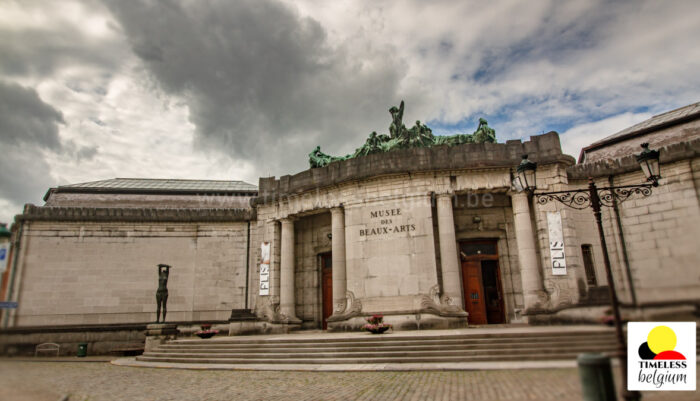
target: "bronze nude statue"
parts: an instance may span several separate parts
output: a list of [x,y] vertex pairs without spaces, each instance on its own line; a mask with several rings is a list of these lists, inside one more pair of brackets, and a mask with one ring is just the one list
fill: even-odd
[[162,322],[165,322],[167,307],[166,308],[168,296],[167,283],[171,266],[164,264],[158,264],[158,279],[159,285],[156,293],[157,309],[157,316],[156,323],[160,322],[160,314],[162,308]]

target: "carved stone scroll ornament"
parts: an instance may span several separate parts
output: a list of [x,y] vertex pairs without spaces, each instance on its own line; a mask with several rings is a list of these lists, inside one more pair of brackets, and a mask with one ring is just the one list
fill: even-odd
[[421,309],[427,312],[446,317],[463,317],[469,315],[463,309],[456,305],[450,297],[445,294],[440,295],[440,290],[438,285],[434,285],[430,290],[428,295],[423,295],[421,301]]
[[279,304],[273,303],[270,298],[270,297],[260,297],[260,306],[259,310],[258,315],[265,320],[271,323],[279,322],[283,320],[281,315],[279,311],[280,309]]
[[[572,290],[559,279],[547,279],[545,282],[545,288],[550,296],[549,297],[549,308],[560,309],[575,304],[576,298],[575,290]],[[552,303],[556,301],[556,305]]]
[[341,321],[360,315],[362,311],[362,304],[360,300],[356,299],[353,292],[347,290],[346,295],[346,299],[344,303],[337,303],[333,313],[327,320],[328,322]]

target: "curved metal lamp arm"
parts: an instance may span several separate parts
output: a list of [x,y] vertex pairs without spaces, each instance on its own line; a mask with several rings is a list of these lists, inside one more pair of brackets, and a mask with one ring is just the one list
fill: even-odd
[[578,190],[536,193],[532,194],[536,197],[537,204],[544,205],[551,201],[557,201],[571,208],[582,210],[591,206],[590,194],[588,189],[576,189]]
[[[643,184],[596,188],[596,193],[602,206],[613,207],[616,201],[618,204],[638,195],[645,197],[651,195],[652,191],[653,183],[647,183]],[[592,206],[591,199],[591,193],[589,188],[583,188],[574,190],[534,193],[537,203],[541,205],[545,205],[551,201],[557,201],[569,207],[580,210],[585,209]]]

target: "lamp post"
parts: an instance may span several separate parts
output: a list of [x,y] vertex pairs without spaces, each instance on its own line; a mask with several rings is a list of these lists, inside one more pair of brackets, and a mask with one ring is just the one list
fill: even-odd
[[551,201],[557,201],[569,207],[579,210],[592,207],[596,222],[603,255],[604,263],[615,324],[618,349],[618,354],[620,361],[622,385],[622,395],[624,399],[629,401],[641,399],[641,393],[627,390],[627,351],[619,308],[619,304],[614,283],[601,217],[601,206],[611,207],[617,202],[622,202],[636,195],[644,197],[651,195],[653,187],[657,187],[660,178],[659,163],[659,151],[648,149],[648,143],[641,144],[643,151],[635,156],[647,180],[646,183],[636,185],[616,186],[598,188],[593,179],[589,177],[589,187],[567,191],[543,192],[535,193],[536,185],[536,171],[537,165],[527,159],[527,155],[523,155],[523,160],[517,168],[517,177],[515,183],[519,190],[526,190],[534,196],[538,204],[543,205]]

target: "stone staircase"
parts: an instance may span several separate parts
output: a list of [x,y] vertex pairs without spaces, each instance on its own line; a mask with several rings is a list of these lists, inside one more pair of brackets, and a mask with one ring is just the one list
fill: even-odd
[[281,364],[366,364],[411,363],[488,362],[513,361],[573,360],[582,352],[601,352],[610,354],[615,351],[615,338],[613,329],[602,328],[593,330],[554,329],[544,330],[490,330],[486,332],[478,330],[454,330],[441,333],[429,332],[398,332],[393,334],[373,335],[366,333],[348,333],[344,336],[320,333],[313,336],[293,334],[263,338],[259,337],[219,337],[205,340],[193,339],[183,339],[170,341],[136,358],[136,361],[190,364],[225,364],[229,365],[252,364],[276,365]]

